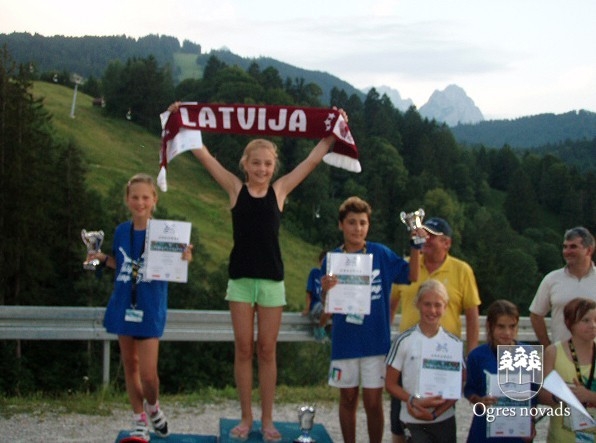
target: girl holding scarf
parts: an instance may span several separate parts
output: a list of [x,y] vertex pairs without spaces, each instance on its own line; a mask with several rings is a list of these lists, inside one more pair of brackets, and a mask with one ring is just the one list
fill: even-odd
[[[213,178],[228,194],[232,217],[234,243],[229,262],[229,278],[226,297],[229,304],[235,339],[234,373],[241,407],[241,420],[230,432],[230,437],[237,440],[247,440],[253,425],[251,401],[253,373],[254,335],[254,321],[256,316],[258,324],[256,347],[258,363],[258,377],[261,401],[261,433],[264,441],[279,441],[283,438],[273,423],[273,408],[277,376],[276,347],[283,307],[286,303],[283,264],[279,242],[279,232],[281,217],[287,197],[316,167],[334,144],[335,136],[329,135],[320,140],[307,157],[292,170],[285,175],[273,180],[278,167],[278,156],[276,144],[264,139],[255,139],[246,146],[239,163],[245,177],[244,181],[223,167],[205,146],[191,151]],[[167,109],[172,113],[178,111],[179,103],[175,103]],[[340,110],[343,117],[347,121],[347,116]]]

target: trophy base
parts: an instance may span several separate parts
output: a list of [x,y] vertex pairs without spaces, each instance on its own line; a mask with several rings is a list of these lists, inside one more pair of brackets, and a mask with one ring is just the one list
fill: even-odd
[[415,245],[420,245],[425,243],[426,241],[426,239],[421,237],[414,237],[413,236],[412,241]]
[[311,437],[307,435],[301,435],[301,436],[293,440],[293,443],[316,443],[316,440]]
[[86,270],[94,271],[97,270],[97,269],[101,263],[98,259],[94,259],[83,263],[83,268]]

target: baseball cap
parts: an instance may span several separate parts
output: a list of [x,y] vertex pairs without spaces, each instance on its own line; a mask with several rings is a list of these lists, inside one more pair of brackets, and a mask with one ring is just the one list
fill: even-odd
[[424,222],[422,227],[428,232],[434,235],[444,235],[448,237],[452,237],[452,229],[448,223],[444,219],[437,217],[433,217]]

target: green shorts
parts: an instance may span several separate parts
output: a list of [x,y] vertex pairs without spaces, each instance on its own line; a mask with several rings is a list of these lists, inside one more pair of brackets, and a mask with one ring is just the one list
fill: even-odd
[[277,307],[286,305],[285,286],[283,281],[276,281],[267,279],[249,278],[241,278],[237,279],[229,279],[227,289],[225,300],[229,301],[250,303],[252,305],[256,304],[263,307]]

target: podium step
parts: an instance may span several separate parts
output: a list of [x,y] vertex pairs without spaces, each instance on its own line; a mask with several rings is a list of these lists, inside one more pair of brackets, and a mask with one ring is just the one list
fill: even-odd
[[[220,436],[208,435],[178,434],[172,433],[166,438],[161,438],[151,432],[151,443],[239,443],[242,441],[230,437],[229,434],[233,427],[237,425],[240,419],[220,418],[219,427]],[[282,436],[280,443],[293,443],[301,434],[298,422],[273,422]],[[310,436],[318,443],[333,443],[333,442],[323,425],[316,423],[310,433]],[[264,442],[260,431],[261,425],[260,421],[253,422],[253,428],[248,437],[249,438],[242,443]],[[116,438],[115,443],[123,443],[129,435],[129,431],[121,430]]]
[[[301,433],[298,422],[274,422],[275,426],[282,435],[282,439],[279,443],[293,443],[296,438],[300,437]],[[229,436],[229,432],[237,425],[240,420],[239,418],[234,419],[222,418],[220,421],[220,432],[219,443],[238,443],[242,440],[234,439]],[[333,442],[323,425],[316,423],[310,433],[310,436],[318,443],[333,443]],[[261,425],[260,421],[254,421],[252,430],[249,435],[248,439],[243,443],[263,442],[262,435],[260,431]]]
[[[165,438],[161,438],[157,436],[153,433],[151,433],[151,443],[218,443],[218,436],[208,435],[175,434],[173,433]],[[129,431],[120,431],[117,437],[115,442],[118,443],[123,442],[121,441],[129,436]]]

